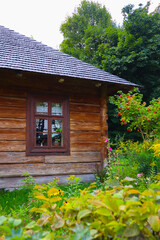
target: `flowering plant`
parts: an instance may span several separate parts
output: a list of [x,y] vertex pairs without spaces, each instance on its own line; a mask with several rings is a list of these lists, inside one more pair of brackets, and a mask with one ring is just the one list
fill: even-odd
[[112,97],[110,97],[110,102],[118,107],[118,116],[120,117],[121,125],[126,125],[128,126],[127,131],[130,132],[135,131],[140,132],[141,136],[144,141],[150,137],[155,136],[155,134],[160,134],[160,120],[159,122],[160,116],[160,97],[157,99],[153,99],[147,107],[147,103],[142,101],[144,95],[140,94],[140,93],[138,88],[136,88],[132,91],[130,91],[126,94],[121,91],[118,91],[118,95],[116,95]]

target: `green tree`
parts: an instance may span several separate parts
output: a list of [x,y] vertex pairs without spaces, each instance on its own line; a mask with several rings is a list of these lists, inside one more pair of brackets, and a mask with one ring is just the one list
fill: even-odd
[[[63,33],[64,39],[60,47],[62,51],[98,67],[132,82],[142,85],[144,88],[141,90],[144,96],[142,99],[148,103],[153,97],[157,99],[160,95],[160,66],[159,62],[160,56],[160,15],[159,6],[153,13],[149,13],[149,3],[145,6],[139,5],[139,8],[135,9],[133,5],[126,6],[122,11],[124,18],[123,27],[118,27],[112,22],[110,14],[107,12],[106,8],[99,5],[100,4],[83,0],[72,17],[68,17],[64,24],[61,25],[61,32]],[[121,127],[118,123],[118,118],[112,106],[107,108],[109,109],[109,137],[114,139],[118,132],[122,136],[126,127],[126,126]],[[137,134],[133,133],[133,138],[137,138]]]
[[99,48],[100,48],[101,44],[106,43],[108,47],[112,46],[117,45],[118,36],[118,32],[117,28],[113,22],[112,23],[111,17],[105,7],[101,7],[100,4],[83,0],[77,10],[72,17],[68,17],[66,21],[62,24],[60,29],[63,34],[64,39],[60,46],[61,51],[71,55],[91,64],[101,67],[102,60]]
[[144,89],[142,91],[144,95],[144,99],[149,102],[153,97],[160,97],[160,63],[159,65],[160,53],[160,8],[158,7],[153,13],[149,13],[149,8],[150,2],[145,7],[139,6],[139,8],[134,10],[133,5],[129,5],[123,8],[122,12],[124,16],[124,21],[123,26],[118,33],[118,43],[116,47],[108,48],[104,45],[102,50],[103,58],[103,63],[102,65],[104,69],[117,75],[133,82],[144,86]]

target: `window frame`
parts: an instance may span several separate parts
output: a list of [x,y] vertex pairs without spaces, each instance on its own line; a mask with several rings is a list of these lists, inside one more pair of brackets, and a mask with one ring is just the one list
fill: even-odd
[[[27,118],[26,137],[27,135],[26,142],[26,154],[29,156],[54,155],[70,155],[70,124],[69,103],[69,97],[65,96],[60,96],[44,94],[30,93],[28,93],[27,98]],[[63,133],[63,146],[53,146],[50,144],[50,148],[49,146],[36,146],[36,120],[37,118],[46,119],[48,120],[48,140],[50,137],[51,138],[52,132],[51,126],[52,122],[52,120],[62,120],[63,125],[62,129],[63,129],[62,135]],[[48,108],[48,114],[37,114],[36,109],[36,102],[47,102],[49,103]],[[49,111],[49,107],[51,107],[51,102],[60,103],[62,104],[62,115],[52,115],[51,112],[51,108]],[[51,139],[50,140],[51,144]],[[48,143],[49,145],[49,140]]]

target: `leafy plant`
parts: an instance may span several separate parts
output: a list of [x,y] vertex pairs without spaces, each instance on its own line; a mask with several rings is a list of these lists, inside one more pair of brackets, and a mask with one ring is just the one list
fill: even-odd
[[135,88],[134,91],[130,91],[126,94],[121,91],[118,91],[118,95],[116,95],[112,97],[110,97],[110,101],[111,103],[116,105],[118,109],[118,116],[120,117],[121,125],[126,125],[128,126],[127,131],[131,132],[134,131],[140,132],[141,135],[143,140],[147,140],[151,137],[153,137],[157,134],[158,136],[160,133],[160,120],[159,122],[160,116],[160,98],[156,99],[153,99],[150,103],[150,105],[146,106],[146,102],[142,102],[143,95],[141,94],[137,88]]

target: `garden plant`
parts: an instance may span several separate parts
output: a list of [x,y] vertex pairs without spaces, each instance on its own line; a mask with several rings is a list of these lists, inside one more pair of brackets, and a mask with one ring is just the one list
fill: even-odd
[[67,179],[68,181],[67,185],[58,185],[59,180],[57,177],[47,184],[38,185],[34,179],[26,173],[23,182],[23,186],[10,192],[6,190],[0,190],[0,207],[1,211],[0,220],[0,240],[33,240],[37,239],[46,240],[105,240],[109,239],[122,240],[142,240],[140,239],[156,240],[160,239],[160,131],[160,98],[152,100],[148,106],[142,99],[144,97],[138,92],[140,91],[136,89],[126,94],[121,92],[109,100],[116,105],[118,109],[118,114],[122,125],[127,125],[128,135],[132,131],[136,131],[141,134],[142,140],[138,141],[129,140],[124,142],[120,140],[116,146],[112,144],[108,138],[105,141],[105,146],[108,156],[105,161],[105,168],[95,171],[95,182],[89,183],[83,183],[79,177],[72,175]]

